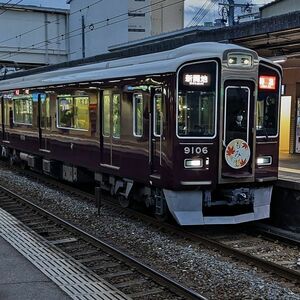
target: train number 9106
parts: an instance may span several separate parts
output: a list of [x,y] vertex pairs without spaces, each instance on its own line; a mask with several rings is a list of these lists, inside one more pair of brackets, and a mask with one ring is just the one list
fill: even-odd
[[208,149],[207,147],[193,146],[187,146],[185,147],[184,148],[184,154],[188,155],[189,154],[208,154]]

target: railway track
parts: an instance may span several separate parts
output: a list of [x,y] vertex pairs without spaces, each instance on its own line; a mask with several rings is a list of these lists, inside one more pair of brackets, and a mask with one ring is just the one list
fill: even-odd
[[[115,202],[111,201],[110,195],[103,195],[102,200],[102,205],[106,205],[130,217],[140,219],[173,235],[177,235],[182,238],[187,239],[223,253],[228,256],[236,258],[267,272],[288,279],[296,284],[300,284],[300,265],[299,256],[300,242],[292,238],[283,235],[279,236],[277,232],[273,232],[270,230],[255,229],[245,226],[224,231],[223,226],[216,229],[184,228],[165,223],[160,223],[154,218],[133,210],[124,209],[118,206]],[[82,191],[51,179],[30,172],[29,175],[46,184],[64,191],[71,194],[75,197],[83,198],[89,201],[95,201],[94,196]]]
[[206,298],[182,285],[163,274],[156,271],[124,253],[118,249],[90,235],[79,228],[63,220],[39,207],[26,199],[1,186],[0,187],[0,207],[19,220],[29,228],[72,257],[118,289],[128,297],[134,299],[204,299]]

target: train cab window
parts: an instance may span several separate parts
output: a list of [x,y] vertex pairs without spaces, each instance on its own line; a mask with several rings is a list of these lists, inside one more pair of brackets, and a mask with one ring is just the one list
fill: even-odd
[[134,94],[133,95],[133,132],[134,136],[139,137],[141,137],[143,134],[143,95],[140,93],[136,93]]
[[103,125],[103,135],[106,136],[110,136],[110,95],[104,95],[103,98],[103,118],[102,117],[103,122],[102,127]]
[[178,87],[177,110],[177,133],[178,137],[193,137],[191,138],[200,137],[209,138],[215,135],[215,123],[216,98],[217,92],[216,88],[217,84],[217,64],[214,60],[213,62],[206,62],[186,65],[180,69],[178,76]]
[[113,131],[113,137],[116,138],[120,138],[120,117],[121,111],[120,107],[121,103],[120,104],[121,95],[119,94],[113,94]]
[[276,136],[278,132],[278,125],[279,103],[279,86],[280,84],[279,80],[280,78],[278,73],[273,69],[261,65],[259,69],[259,85],[257,102],[256,107],[257,113],[256,128],[257,136]]
[[32,125],[33,105],[32,100],[32,96],[30,95],[21,95],[13,98],[14,108],[13,120],[15,124]]
[[154,117],[153,115],[154,121],[154,136],[159,137],[162,135],[163,125],[162,127],[163,117],[163,105],[162,94],[157,94],[155,95],[154,96]]

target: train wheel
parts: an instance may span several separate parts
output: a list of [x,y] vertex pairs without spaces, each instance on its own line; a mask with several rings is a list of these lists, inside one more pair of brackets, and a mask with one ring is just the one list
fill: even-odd
[[124,208],[129,208],[131,206],[132,202],[129,196],[127,199],[124,195],[118,195],[118,201],[121,207]]
[[155,214],[155,218],[160,222],[165,223],[163,222],[167,222],[171,220],[171,215],[169,211],[167,211],[162,214]]

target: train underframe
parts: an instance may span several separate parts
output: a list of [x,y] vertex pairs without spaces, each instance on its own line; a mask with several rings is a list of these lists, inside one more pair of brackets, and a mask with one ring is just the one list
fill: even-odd
[[211,187],[203,188],[196,187],[192,190],[180,190],[176,191],[150,186],[146,186],[129,179],[102,173],[95,173],[83,168],[72,165],[67,165],[60,161],[44,159],[42,157],[22,152],[2,146],[1,156],[10,160],[12,164],[16,163],[49,176],[72,183],[90,183],[94,181],[95,185],[117,197],[119,202],[122,207],[128,207],[135,202],[143,203],[149,209],[160,219],[164,220],[170,215],[181,225],[201,225],[224,224],[234,224],[269,218],[272,192],[272,187],[271,183],[258,186],[257,184],[245,184],[217,186],[212,191]]

